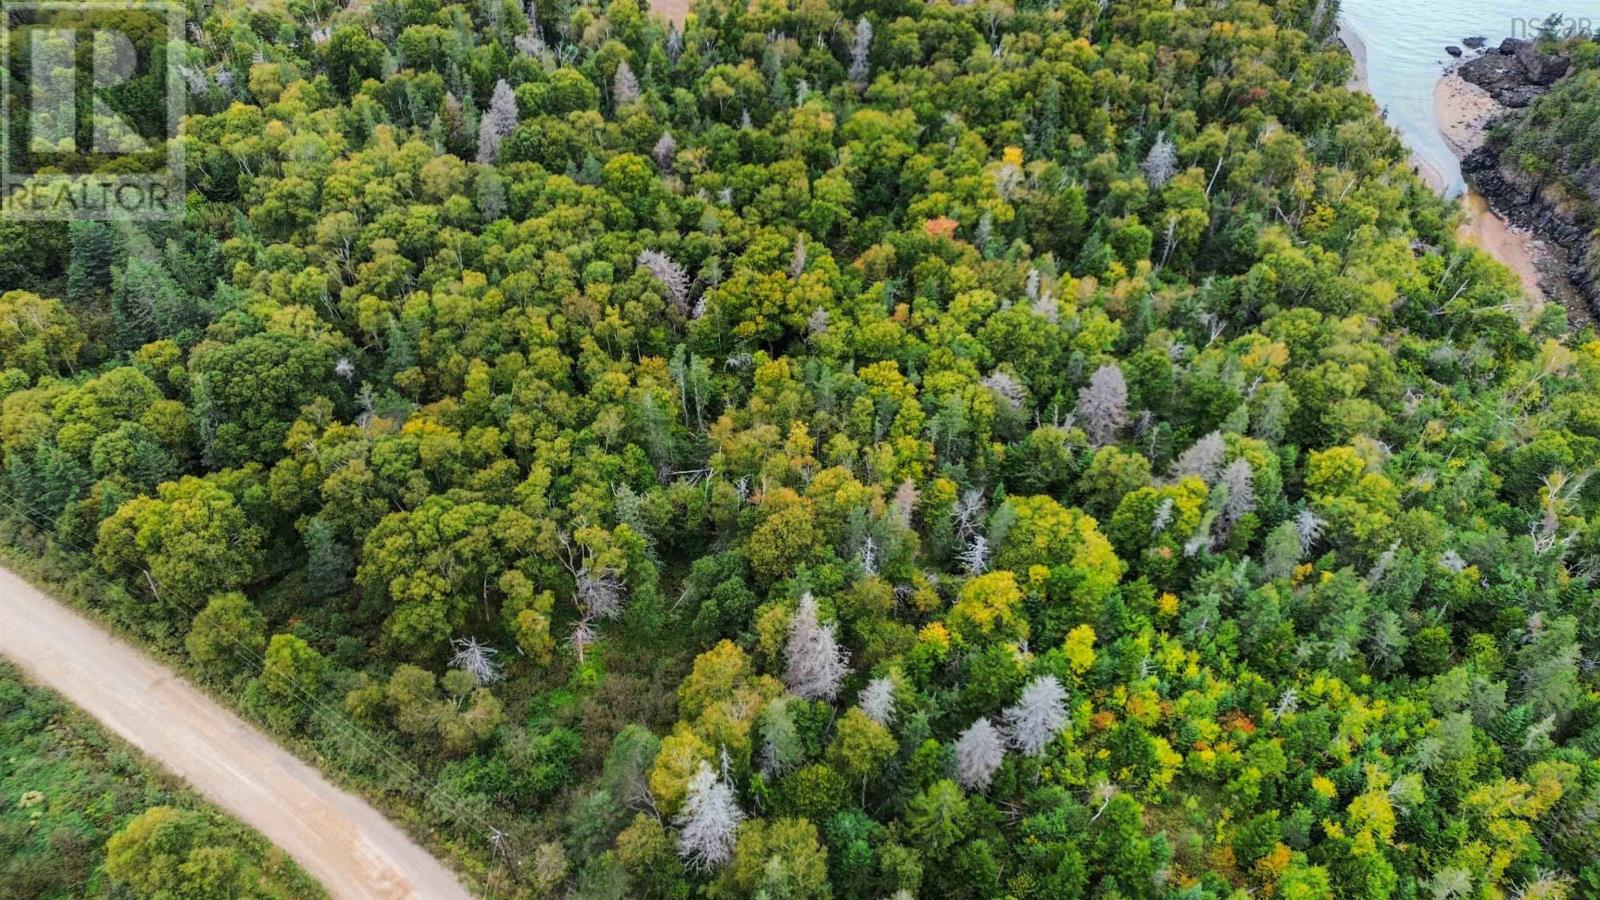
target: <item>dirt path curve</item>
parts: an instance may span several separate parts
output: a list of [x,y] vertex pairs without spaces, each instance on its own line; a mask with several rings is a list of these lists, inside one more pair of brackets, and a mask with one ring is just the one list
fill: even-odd
[[0,568],[0,650],[33,679],[59,693],[192,786],[197,791],[281,847],[336,898],[417,898],[448,900],[471,898],[455,875],[367,803],[333,786],[321,774],[161,665],[12,573]]

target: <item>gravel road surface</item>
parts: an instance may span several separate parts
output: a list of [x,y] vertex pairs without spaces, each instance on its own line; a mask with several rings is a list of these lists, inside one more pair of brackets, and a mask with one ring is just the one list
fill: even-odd
[[0,650],[34,680],[60,694],[284,850],[336,898],[422,898],[440,900],[471,897],[454,874],[366,802],[332,785],[316,770],[148,656],[6,570],[0,568]]

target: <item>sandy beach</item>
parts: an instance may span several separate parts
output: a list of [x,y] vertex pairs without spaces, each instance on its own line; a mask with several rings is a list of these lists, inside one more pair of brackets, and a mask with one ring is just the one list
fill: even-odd
[[[1458,229],[1458,238],[1479,247],[1499,260],[1516,274],[1530,297],[1544,298],[1548,295],[1541,281],[1541,260],[1546,251],[1542,242],[1531,233],[1513,227],[1493,211],[1482,196],[1469,189],[1462,199],[1464,217]],[[1435,88],[1434,109],[1436,123],[1446,142],[1458,158],[1463,158],[1482,145],[1492,124],[1505,110],[1486,90],[1463,79],[1452,65],[1443,75]]]
[[1351,55],[1354,63],[1354,69],[1351,79],[1346,83],[1349,90],[1369,93],[1367,74],[1367,55],[1365,45],[1358,34],[1341,21],[1338,28],[1337,37]]
[[1437,193],[1443,194],[1446,189],[1446,180],[1444,175],[1438,168],[1428,161],[1413,154],[1412,160],[1415,172],[1431,189]]
[[1485,199],[1474,191],[1469,191],[1463,198],[1464,218],[1457,231],[1458,238],[1476,246],[1493,256],[1516,274],[1530,297],[1542,299],[1547,297],[1541,279],[1539,260],[1544,250],[1543,243],[1530,232],[1514,228],[1490,209]]
[[1446,72],[1436,87],[1434,98],[1435,117],[1442,135],[1458,157],[1464,157],[1481,146],[1492,123],[1503,110],[1497,102],[1486,90],[1465,80],[1453,69]]

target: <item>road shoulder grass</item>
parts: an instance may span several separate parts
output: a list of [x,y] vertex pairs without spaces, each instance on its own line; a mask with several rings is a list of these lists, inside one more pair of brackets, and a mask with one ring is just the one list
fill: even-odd
[[15,898],[142,897],[178,889],[186,896],[226,896],[236,898],[323,898],[327,894],[284,853],[217,809],[55,694],[29,682],[9,663],[0,662],[0,900]]

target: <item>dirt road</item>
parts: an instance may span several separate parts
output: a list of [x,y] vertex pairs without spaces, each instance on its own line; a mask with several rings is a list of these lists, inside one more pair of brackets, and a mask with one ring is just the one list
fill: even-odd
[[0,568],[0,651],[36,681],[58,692],[166,768],[185,778],[197,791],[280,846],[336,898],[419,898],[442,900],[471,897],[456,876],[367,803],[331,785],[319,773],[149,657],[43,593],[13,573]]

